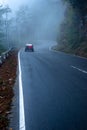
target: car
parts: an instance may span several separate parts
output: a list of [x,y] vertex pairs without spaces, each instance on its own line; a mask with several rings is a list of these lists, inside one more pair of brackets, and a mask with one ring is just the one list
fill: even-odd
[[25,52],[29,52],[27,51],[31,52],[34,52],[34,49],[33,44],[26,44],[25,48]]

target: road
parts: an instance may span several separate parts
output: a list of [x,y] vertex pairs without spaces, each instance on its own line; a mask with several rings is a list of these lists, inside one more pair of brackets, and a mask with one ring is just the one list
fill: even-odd
[[20,54],[21,75],[21,77],[23,90],[24,108],[25,128],[27,130],[87,130],[87,61],[86,59],[70,55],[65,54],[60,52],[54,52],[49,50],[49,43],[45,48],[45,46],[41,48],[40,46],[37,46],[34,53],[21,51]]

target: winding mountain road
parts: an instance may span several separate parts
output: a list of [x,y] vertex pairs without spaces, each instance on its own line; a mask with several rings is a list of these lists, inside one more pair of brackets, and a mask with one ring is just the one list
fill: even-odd
[[[19,57],[20,61],[20,67],[21,75],[20,82],[22,89],[21,87],[23,93],[22,97],[23,101],[22,103],[23,109],[20,108],[20,121],[22,117],[23,118],[21,123],[20,124],[20,130],[87,130],[87,59],[74,56],[65,54],[60,52],[56,52],[49,50],[50,43],[49,41],[49,44],[39,45],[35,47],[35,52],[24,52],[24,50],[21,50]],[[20,101],[21,102],[21,98]]]

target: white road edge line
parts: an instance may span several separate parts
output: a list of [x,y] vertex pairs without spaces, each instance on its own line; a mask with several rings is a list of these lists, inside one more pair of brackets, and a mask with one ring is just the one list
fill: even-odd
[[24,106],[23,92],[22,81],[22,76],[21,69],[20,56],[20,51],[18,55],[19,69],[19,130],[26,130],[25,125],[25,119]]
[[73,68],[78,70],[79,71],[87,74],[87,71],[80,69],[74,66],[70,66]]

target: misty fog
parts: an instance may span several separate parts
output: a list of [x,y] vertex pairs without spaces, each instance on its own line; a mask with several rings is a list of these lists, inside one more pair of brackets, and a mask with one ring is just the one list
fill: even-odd
[[15,14],[16,15],[12,16],[12,25],[10,25],[9,34],[11,38],[15,41],[15,40],[21,42],[21,43],[30,41],[31,40],[51,40],[55,41],[56,40],[58,36],[59,30],[60,25],[64,18],[65,5],[63,4],[62,0],[34,0],[30,1],[25,0],[25,2],[23,1],[18,1],[18,5],[16,1],[14,2],[17,4],[17,8],[15,4],[13,8],[13,6],[12,1],[10,4],[10,0],[8,3],[13,11],[14,12],[15,10]]
[[50,39],[55,40],[58,34],[59,26],[63,19],[64,12],[64,8],[61,2],[61,1],[56,2],[58,1],[53,2],[52,0],[44,1],[46,0],[42,1],[44,0],[38,0],[38,3],[34,4],[34,8],[32,4],[31,11],[31,27],[32,33],[30,35],[31,38],[40,39]]

